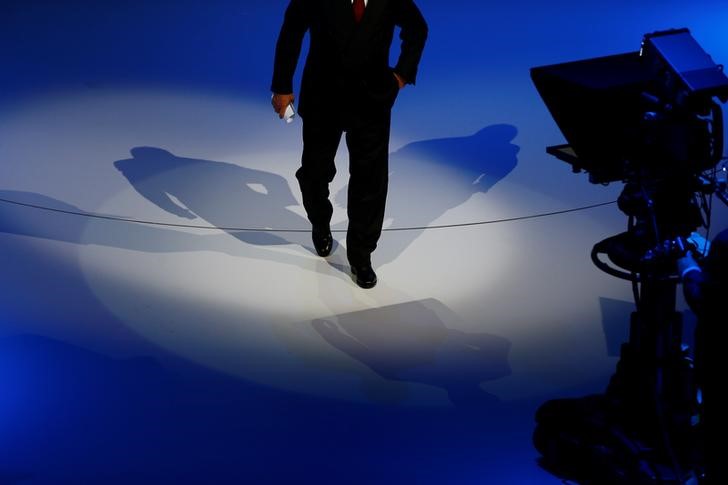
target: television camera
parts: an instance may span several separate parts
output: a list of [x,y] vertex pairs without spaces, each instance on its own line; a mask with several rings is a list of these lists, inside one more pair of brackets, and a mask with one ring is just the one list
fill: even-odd
[[686,29],[655,32],[645,35],[639,51],[530,69],[531,77],[544,102],[568,143],[547,148],[547,152],[572,166],[573,172],[586,172],[592,184],[624,183],[617,206],[628,217],[627,230],[595,244],[590,257],[601,271],[631,282],[636,308],[631,316],[629,341],[622,345],[620,360],[605,393],[577,399],[559,399],[547,402],[538,410],[534,444],[542,454],[544,466],[561,475],[589,483],[616,483],[643,484],[697,482],[702,475],[702,459],[698,444],[700,407],[699,392],[694,380],[690,349],[683,343],[682,314],[676,310],[677,260],[689,250],[699,253],[689,240],[696,229],[709,227],[713,193],[727,203],[725,175],[723,114],[721,104],[728,101],[728,78]]

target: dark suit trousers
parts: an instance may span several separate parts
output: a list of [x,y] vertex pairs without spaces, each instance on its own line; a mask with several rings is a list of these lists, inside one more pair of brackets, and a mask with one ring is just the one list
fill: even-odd
[[350,157],[347,211],[349,220],[346,242],[349,262],[356,265],[369,264],[371,254],[376,247],[382,231],[388,183],[388,159],[390,128],[390,112],[370,115],[343,123],[329,119],[309,118],[303,119],[303,151],[301,168],[296,173],[308,218],[314,227],[328,228],[332,216],[333,208],[329,198],[329,184],[336,174],[335,157],[343,133],[346,132],[346,142]]

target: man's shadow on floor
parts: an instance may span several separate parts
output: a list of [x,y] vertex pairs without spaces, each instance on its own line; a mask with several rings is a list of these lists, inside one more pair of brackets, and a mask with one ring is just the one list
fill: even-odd
[[[298,204],[285,178],[276,174],[224,162],[179,157],[163,149],[152,147],[136,147],[131,150],[132,158],[118,161],[113,164],[141,196],[172,215],[191,221],[205,221],[215,227],[224,229],[238,239],[251,245],[270,246],[292,244],[304,244],[300,232],[267,232],[266,229],[292,229],[307,232],[310,226],[307,219],[287,209]],[[235,228],[257,229],[254,231],[239,231]]]
[[[385,221],[391,221],[391,228],[414,227],[427,227],[448,211],[465,203],[475,194],[487,192],[510,173],[517,166],[520,147],[512,143],[519,131],[513,125],[499,124],[486,127],[471,136],[428,140],[410,143],[390,155],[390,176]],[[408,246],[422,234],[423,230],[413,230],[399,233],[396,238],[388,238],[376,253],[378,262],[384,264],[394,260],[405,251]],[[348,187],[343,187],[334,198],[338,205],[345,205]]]

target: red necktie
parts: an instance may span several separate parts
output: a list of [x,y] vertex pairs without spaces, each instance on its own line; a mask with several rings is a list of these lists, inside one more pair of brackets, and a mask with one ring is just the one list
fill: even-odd
[[363,16],[365,9],[365,5],[364,0],[354,0],[353,2],[353,6],[354,16],[357,23],[359,23],[361,20]]

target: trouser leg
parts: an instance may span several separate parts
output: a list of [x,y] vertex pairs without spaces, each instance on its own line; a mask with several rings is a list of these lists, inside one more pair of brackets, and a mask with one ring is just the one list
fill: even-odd
[[303,152],[301,166],[296,174],[302,194],[303,204],[309,220],[315,228],[328,228],[333,212],[333,207],[329,199],[329,185],[336,174],[335,157],[342,134],[341,128],[313,120],[304,120],[303,125]]
[[346,140],[350,156],[350,178],[348,192],[348,209],[349,225],[347,233],[347,253],[350,263],[360,265],[370,263],[370,256],[376,247],[381,234],[384,217],[388,183],[388,159],[390,128],[390,118],[388,114],[371,120],[363,120],[353,124],[347,132]]

